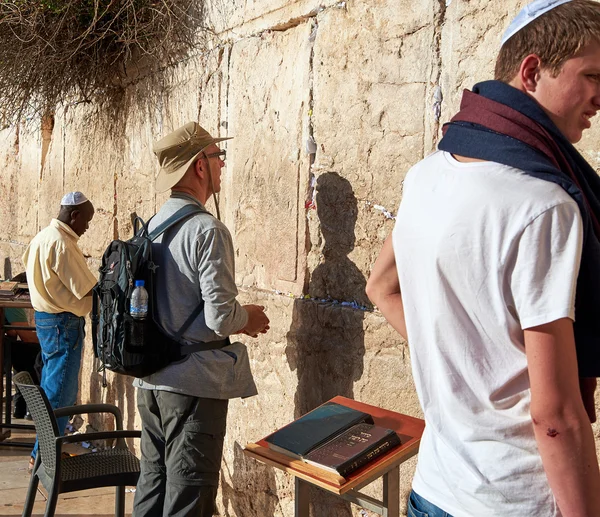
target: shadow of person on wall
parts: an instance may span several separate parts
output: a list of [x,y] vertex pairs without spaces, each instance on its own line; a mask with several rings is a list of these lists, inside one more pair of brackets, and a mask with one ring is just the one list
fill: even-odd
[[[316,199],[317,213],[324,242],[322,250],[323,260],[312,273],[308,289],[309,299],[295,300],[291,328],[287,335],[286,356],[291,369],[296,371],[298,382],[295,398],[295,419],[337,395],[354,398],[354,383],[362,377],[365,350],[363,325],[364,308],[373,308],[365,294],[366,281],[364,276],[348,256],[354,248],[355,238],[354,231],[358,214],[357,201],[350,183],[335,173],[325,173],[318,178],[316,186]],[[312,515],[351,516],[350,505],[338,498],[313,488],[310,498],[313,507]]]
[[[234,458],[232,468],[224,463],[221,470],[221,488],[220,492],[224,509],[224,517],[240,516],[249,517],[272,517],[279,502],[274,471],[272,467],[265,465],[245,456],[239,442],[234,442]],[[229,471],[230,485],[225,477],[225,471]]]

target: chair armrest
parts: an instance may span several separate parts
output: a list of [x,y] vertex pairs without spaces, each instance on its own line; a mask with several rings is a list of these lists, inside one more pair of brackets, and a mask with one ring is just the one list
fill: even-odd
[[112,413],[115,417],[117,430],[123,430],[123,420],[121,411],[117,406],[110,404],[82,404],[84,405],[71,406],[55,409],[54,413],[57,418],[64,416],[70,416],[91,413]]
[[56,437],[57,444],[74,443],[95,440],[103,440],[125,438],[141,438],[141,431],[137,430],[118,430],[116,431],[109,431],[86,433],[78,434]]

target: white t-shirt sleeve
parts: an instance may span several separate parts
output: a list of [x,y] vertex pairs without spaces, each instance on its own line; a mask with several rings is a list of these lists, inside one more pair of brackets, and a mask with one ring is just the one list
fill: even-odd
[[514,248],[515,255],[513,259],[514,267],[508,271],[510,288],[515,311],[519,319],[522,329],[529,328],[551,322],[564,317],[575,319],[575,303],[576,285],[580,264],[583,238],[582,221],[578,206],[573,202],[565,202],[546,210],[527,225]]

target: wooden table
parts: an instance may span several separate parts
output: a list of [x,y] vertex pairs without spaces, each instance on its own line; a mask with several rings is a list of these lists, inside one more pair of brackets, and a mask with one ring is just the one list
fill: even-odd
[[[335,494],[348,501],[386,517],[400,517],[399,492],[399,465],[417,453],[425,424],[423,420],[355,401],[346,397],[336,396],[331,401],[371,414],[376,425],[395,430],[401,438],[402,444],[355,471],[345,478],[269,449],[264,439],[257,442],[248,444],[244,450],[245,454],[259,461],[292,474],[295,478],[295,517],[309,517],[309,483]],[[383,500],[378,500],[359,492],[361,488],[371,483],[383,476]]]
[[[1,409],[0,411],[0,446],[14,446],[32,448],[33,444],[27,442],[5,441],[10,437],[11,433],[10,429],[35,429],[34,425],[26,424],[16,424],[12,423],[12,408],[10,392],[11,388],[11,371],[6,377],[6,388],[8,392],[6,399],[6,406],[3,416]],[[5,330],[12,329],[35,330],[35,327],[27,327],[11,325],[5,325],[5,316],[4,312],[5,308],[24,308],[31,309],[32,307],[30,299],[28,295],[18,295],[10,299],[0,299],[0,375],[4,375],[4,336]],[[0,409],[4,401],[4,383],[0,381]]]

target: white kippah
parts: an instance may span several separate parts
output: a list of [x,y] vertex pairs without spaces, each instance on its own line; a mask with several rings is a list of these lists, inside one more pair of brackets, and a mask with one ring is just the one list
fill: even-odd
[[61,206],[75,206],[80,205],[88,201],[88,200],[84,194],[78,191],[74,191],[76,192],[71,192],[64,195],[61,201]]
[[514,19],[504,33],[501,42],[501,47],[510,38],[515,34],[540,16],[558,6],[570,1],[572,0],[535,0],[523,8]]

